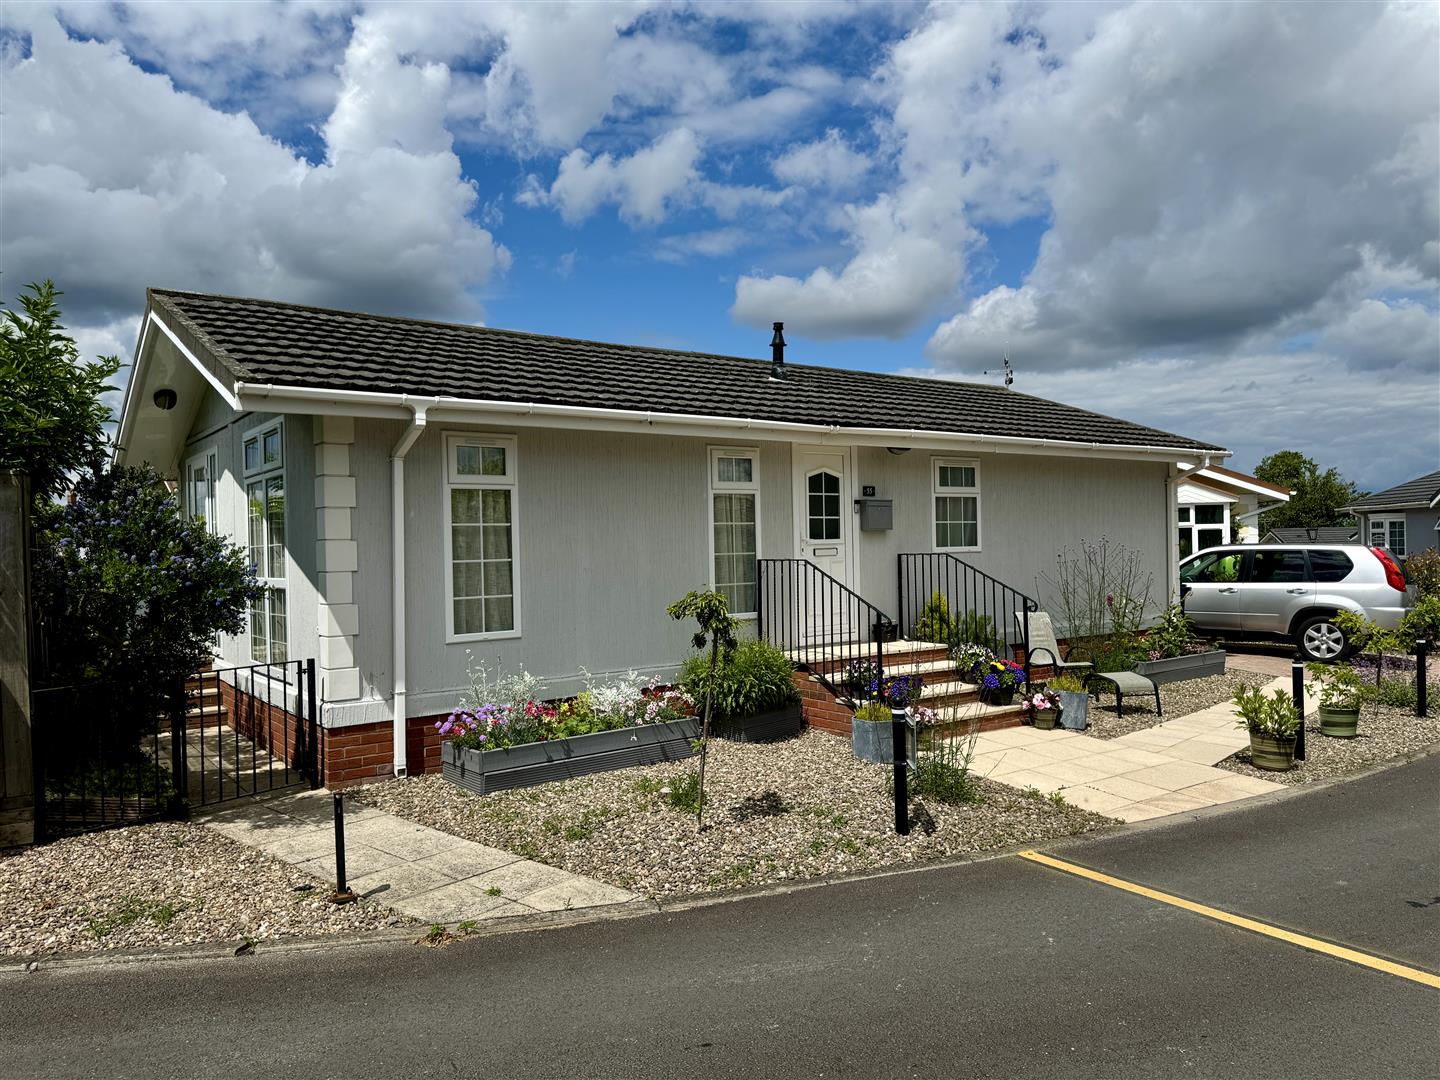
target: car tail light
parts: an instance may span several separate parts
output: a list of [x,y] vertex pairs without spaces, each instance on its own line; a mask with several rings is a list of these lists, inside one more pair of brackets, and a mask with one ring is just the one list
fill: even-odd
[[1370,550],[1381,563],[1385,571],[1387,584],[1402,593],[1406,591],[1406,581],[1398,566],[1388,552],[1378,547],[1371,547]]

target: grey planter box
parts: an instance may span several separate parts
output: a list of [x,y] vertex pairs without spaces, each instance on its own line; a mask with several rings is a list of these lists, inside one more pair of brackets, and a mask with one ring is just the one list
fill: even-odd
[[1088,726],[1088,713],[1089,695],[1084,692],[1058,691],[1061,702],[1060,727],[1069,730],[1084,731]]
[[1226,653],[1222,650],[1213,650],[1207,652],[1153,661],[1145,661],[1135,664],[1133,671],[1148,678],[1157,685],[1224,674]]
[[694,755],[692,741],[700,737],[700,720],[692,719],[633,727],[493,750],[457,749],[451,741],[441,743],[443,778],[478,794],[524,787],[606,771],[683,759]]
[[801,703],[797,702],[781,709],[748,717],[718,721],[712,720],[712,734],[716,737],[731,741],[748,742],[766,742],[798,735],[804,727]]

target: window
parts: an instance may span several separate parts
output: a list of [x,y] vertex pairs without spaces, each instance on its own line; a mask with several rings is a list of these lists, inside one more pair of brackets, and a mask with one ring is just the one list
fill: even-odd
[[1406,542],[1405,517],[1371,517],[1369,521],[1370,545],[1385,547],[1395,556],[1402,557],[1406,555]]
[[1289,551],[1261,551],[1253,553],[1250,581],[1254,583],[1281,583],[1306,581],[1308,572],[1305,553],[1302,549]]
[[217,451],[212,449],[190,458],[186,465],[185,478],[185,512],[190,519],[202,519],[210,533],[217,533],[216,510],[216,488],[218,457]]
[[283,424],[276,422],[246,434],[243,445],[249,557],[265,593],[249,607],[250,648],[253,661],[261,663],[282,663],[288,659],[288,629],[286,579],[285,477],[283,455]]
[[476,639],[519,634],[514,556],[516,472],[516,440],[510,437],[482,435],[451,435],[446,438],[447,497],[446,508],[447,558],[450,564],[447,585],[449,639]]
[[1239,580],[1240,565],[1243,557],[1240,553],[1223,549],[1204,553],[1194,558],[1181,567],[1179,576],[1181,582],[1189,584],[1196,583],[1231,583]]
[[841,536],[840,495],[841,476],[827,470],[820,470],[806,477],[807,497],[807,537],[811,540],[839,540]]
[[1223,503],[1179,506],[1177,514],[1178,518],[1177,533],[1180,558],[1184,559],[1194,553],[1229,543],[1230,535],[1229,506]]
[[711,555],[715,590],[725,596],[731,614],[748,614],[756,612],[758,592],[758,450],[715,447],[710,450]]
[[1353,567],[1353,563],[1344,552],[1334,551],[1310,550],[1308,554],[1312,580],[1319,583],[1330,583],[1342,581],[1346,578]]
[[978,462],[935,459],[933,463],[934,546],[938,550],[978,550],[980,546],[979,529],[979,487]]

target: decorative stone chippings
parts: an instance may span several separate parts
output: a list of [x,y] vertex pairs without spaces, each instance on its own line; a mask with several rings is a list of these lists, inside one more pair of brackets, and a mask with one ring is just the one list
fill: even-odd
[[1258,769],[1251,764],[1248,749],[1216,763],[1218,768],[1283,784],[1296,785],[1348,775],[1440,744],[1440,716],[1416,717],[1412,709],[1367,706],[1361,710],[1357,736],[1352,739],[1330,738],[1321,733],[1317,713],[1307,715],[1305,746],[1307,758],[1287,772],[1275,772]]

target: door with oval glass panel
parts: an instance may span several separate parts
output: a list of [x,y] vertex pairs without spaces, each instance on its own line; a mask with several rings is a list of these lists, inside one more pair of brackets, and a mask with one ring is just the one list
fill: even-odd
[[[847,451],[797,451],[796,460],[796,519],[798,526],[798,554],[842,585],[848,586],[852,517],[846,494]],[[847,625],[849,607],[842,590],[824,583],[811,589],[806,597],[807,628],[810,639],[828,638],[842,640],[854,636],[853,629]]]

